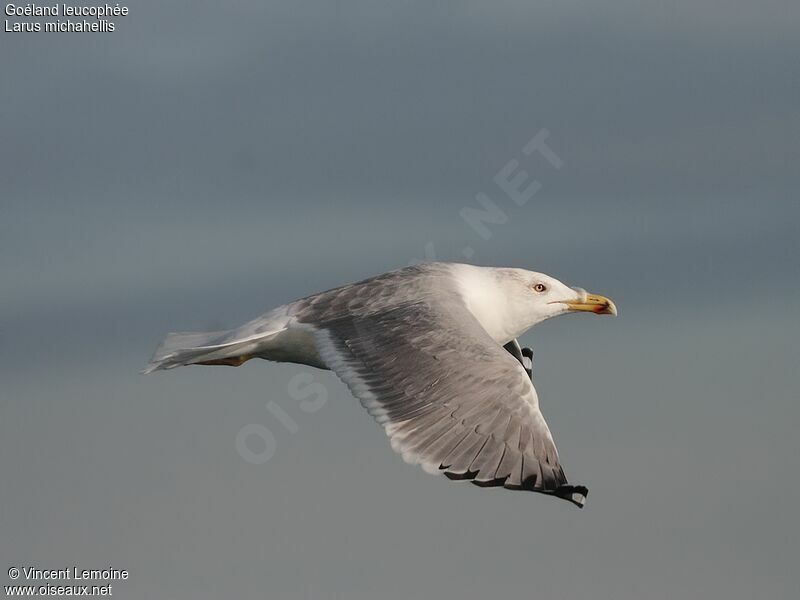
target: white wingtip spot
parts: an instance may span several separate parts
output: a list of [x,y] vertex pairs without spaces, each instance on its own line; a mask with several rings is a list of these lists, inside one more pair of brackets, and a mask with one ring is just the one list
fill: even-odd
[[425,472],[429,474],[435,475],[439,475],[443,473],[438,464],[436,463],[425,462],[421,462],[420,465]]

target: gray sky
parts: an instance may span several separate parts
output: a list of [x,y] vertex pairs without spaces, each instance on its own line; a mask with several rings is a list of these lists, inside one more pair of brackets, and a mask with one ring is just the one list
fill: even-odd
[[[800,443],[796,373],[800,128],[800,4],[787,0],[618,1],[344,2],[135,2],[111,34],[0,34],[0,382],[0,566],[126,568],[132,577],[113,591],[120,599],[400,599],[513,597],[609,600],[796,598]],[[190,368],[143,377],[138,372],[165,331],[231,327],[275,305],[426,257],[472,262],[530,268],[615,298],[619,319],[563,318],[546,323],[523,338],[536,349],[537,387],[568,476],[591,489],[585,511],[539,495],[486,490],[426,475],[394,455],[380,429],[332,374],[289,365],[249,363],[240,369]],[[511,160],[540,182],[541,190],[521,208],[504,196],[492,179]],[[263,465],[248,464],[236,450],[237,431],[257,423],[275,435],[275,455]],[[460,217],[479,192],[491,197],[505,217],[484,239]],[[329,400],[316,412],[305,413],[289,391],[296,374],[311,374]],[[521,152],[523,145],[544,128],[563,167]],[[296,422],[292,433],[266,407],[270,400]]]

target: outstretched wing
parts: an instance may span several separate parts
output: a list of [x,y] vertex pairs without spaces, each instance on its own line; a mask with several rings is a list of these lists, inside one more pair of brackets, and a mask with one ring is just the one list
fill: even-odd
[[587,492],[585,487],[568,485],[550,431],[540,411],[536,391],[522,364],[494,341],[461,303],[451,302],[445,307],[423,302],[358,314],[310,308],[298,321],[314,329],[317,349],[324,362],[338,375],[387,432],[393,448],[409,462],[417,463],[430,472],[443,472],[451,478],[468,479],[479,485],[529,490],[559,496],[582,507]]

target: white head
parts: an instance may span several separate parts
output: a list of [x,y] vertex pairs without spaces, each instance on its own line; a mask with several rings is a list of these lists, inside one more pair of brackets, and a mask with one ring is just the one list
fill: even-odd
[[555,316],[573,312],[617,315],[617,309],[611,300],[603,296],[591,294],[580,288],[573,288],[548,275],[516,268],[488,268],[459,265],[458,277],[466,304],[477,319],[496,341],[503,344],[517,337],[536,324]]

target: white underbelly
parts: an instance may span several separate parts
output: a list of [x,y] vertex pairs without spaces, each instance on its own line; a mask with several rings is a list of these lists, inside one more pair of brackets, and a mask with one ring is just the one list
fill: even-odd
[[309,329],[293,328],[288,328],[273,335],[259,347],[258,356],[268,360],[280,362],[289,362],[307,365],[323,369],[328,369],[317,352],[313,331]]

